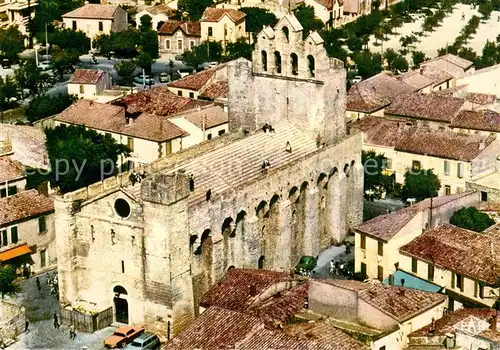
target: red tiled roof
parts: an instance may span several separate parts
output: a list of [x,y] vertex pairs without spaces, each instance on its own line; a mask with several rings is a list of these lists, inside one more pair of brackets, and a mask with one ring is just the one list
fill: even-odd
[[463,99],[435,94],[411,93],[398,96],[394,99],[389,107],[384,111],[387,114],[410,117],[428,120],[446,122],[450,122],[452,118],[456,115],[465,103]]
[[373,145],[389,147],[394,147],[408,129],[404,122],[385,119],[384,118],[370,117],[365,117],[352,124],[352,128],[359,128],[364,134],[364,141],[366,145]]
[[212,100],[214,100],[218,98],[227,98],[228,88],[228,82],[226,81],[218,81],[216,82],[211,84],[206,88],[203,91],[199,96],[200,97],[206,98]]
[[136,113],[145,112],[162,116],[168,116],[194,108],[201,105],[205,105],[209,104],[208,102],[196,101],[183,97],[177,95],[169,91],[167,87],[164,86],[142,91],[134,94],[127,95],[117,102],[126,106],[127,112],[132,113]]
[[476,317],[485,321],[489,321],[490,318],[495,315],[495,310],[486,308],[482,309],[470,308],[463,308],[456,311],[447,314],[441,318],[436,320],[434,324],[434,330],[431,334],[429,331],[431,324],[425,326],[409,334],[408,337],[443,336],[449,333],[454,334],[455,332],[455,325],[461,321],[471,316]]
[[107,104],[103,104],[83,99],[78,101],[59,114],[55,120],[66,123],[77,125],[84,125],[89,128],[140,138],[157,142],[162,142],[186,135],[186,132],[178,127],[163,116],[152,114],[147,112],[141,113],[134,119],[132,123],[128,123],[123,107]]
[[474,103],[477,104],[483,105],[492,104],[496,102],[496,95],[492,94],[474,93],[468,93],[465,98],[466,100]]
[[228,113],[224,111],[223,107],[215,105],[217,106],[212,106],[198,110],[189,111],[185,113],[178,115],[183,117],[190,122],[196,125],[198,128],[203,129],[204,126],[206,130],[207,129],[227,123],[228,123]]
[[9,157],[5,156],[0,158],[0,184],[5,184],[5,182],[17,180],[26,177],[22,164],[17,161],[11,160]]
[[385,72],[382,72],[372,77],[362,81],[352,86],[351,87],[348,92],[346,109],[349,111],[357,111],[366,113],[370,113],[385,107],[387,106],[399,95],[410,92],[415,91],[416,89],[390,74]]
[[400,253],[404,254],[429,262],[433,262],[436,266],[456,272],[491,285],[497,283],[500,270],[498,246],[500,245],[500,239],[494,235],[490,235],[482,233],[478,233],[460,228],[449,224],[443,224],[431,230],[429,230],[406,245],[400,248]]
[[162,347],[165,350],[172,350],[177,349],[181,350],[196,349],[234,349],[236,345],[249,338],[258,330],[264,328],[264,325],[260,319],[250,315],[229,310],[215,306],[212,306],[204,312],[187,328],[171,341]]
[[335,0],[314,0],[315,2],[324,7],[328,10],[331,11],[333,9],[334,1]]
[[197,91],[203,88],[216,72],[216,71],[221,68],[218,67],[210,69],[201,71],[191,75],[189,75],[183,78],[172,82],[166,85],[172,87],[186,89]]
[[119,6],[112,5],[90,4],[85,4],[85,5],[67,13],[61,16],[64,18],[72,18],[95,19],[113,19],[115,13],[119,8]]
[[452,119],[451,123],[451,127],[467,129],[488,131],[495,132],[500,132],[500,113],[490,110],[478,110],[474,111],[468,110],[463,110],[458,113],[458,115]]
[[0,226],[46,213],[54,210],[54,204],[52,199],[44,196],[34,189],[32,190],[24,191],[11,196],[0,199]]
[[244,18],[246,15],[245,13],[232,9],[213,8],[209,7],[204,12],[202,16],[200,21],[205,22],[218,22],[223,16],[227,14],[233,22],[237,22]]
[[99,70],[85,69],[77,69],[72,76],[70,81],[68,82],[71,84],[97,84],[97,83],[102,76],[103,76],[104,72]]
[[483,144],[485,148],[496,139],[496,135],[491,135],[486,138],[480,134],[458,133],[450,131],[438,130],[434,130],[423,127],[412,127],[399,140],[394,148],[397,151],[419,154],[443,158],[465,161],[471,161],[479,155],[482,151],[480,145]]
[[[289,273],[279,272],[267,270],[246,269],[234,268],[227,272],[225,276],[203,296],[200,302],[201,307],[217,306],[236,311],[244,311],[250,306],[254,298],[262,292],[266,290],[278,281],[290,281],[294,279]],[[252,296],[252,287],[254,293]]]
[[400,323],[410,319],[443,302],[447,299],[447,296],[441,294],[403,287],[389,286],[378,283],[372,285],[369,289],[358,291],[358,296],[367,303],[393,318]]
[[160,4],[153,6],[146,9],[146,11],[153,15],[160,14],[165,14],[168,16],[175,16],[176,14],[176,10],[168,6],[170,5],[167,4]]
[[434,61],[443,60],[447,62],[451,63],[463,69],[466,69],[473,65],[473,62],[470,61],[462,58],[458,56],[451,54],[445,54],[447,55],[440,56],[438,57],[421,63],[421,66]]
[[453,79],[453,76],[446,72],[437,68],[429,66],[420,68],[422,69],[410,71],[402,75],[403,82],[404,82],[418,89],[421,89],[427,86],[432,85],[436,85],[441,84],[446,81]]
[[163,23],[163,24],[158,31],[158,34],[162,34],[171,35],[175,33],[177,29],[182,30],[186,36],[201,36],[201,26],[200,22],[185,22],[170,20]]

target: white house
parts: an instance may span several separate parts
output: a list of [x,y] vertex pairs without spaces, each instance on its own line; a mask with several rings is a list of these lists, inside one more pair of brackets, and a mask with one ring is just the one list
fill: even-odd
[[152,30],[158,30],[161,24],[167,21],[172,17],[176,15],[176,10],[171,8],[168,4],[161,4],[152,7],[148,7],[143,9],[135,15],[136,27],[139,28],[141,21],[140,19],[144,16],[148,16],[151,17],[152,23]]
[[97,95],[98,95],[111,86],[111,79],[108,74],[108,73],[101,70],[83,69],[77,69],[68,83],[68,94],[76,95],[80,98],[91,99],[95,99]]

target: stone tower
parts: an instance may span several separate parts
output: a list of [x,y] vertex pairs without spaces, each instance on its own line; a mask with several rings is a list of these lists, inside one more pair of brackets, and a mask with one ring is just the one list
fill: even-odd
[[230,130],[234,132],[240,129],[252,131],[261,127],[267,122],[271,124],[284,120],[292,122],[322,143],[332,144],[345,135],[346,72],[342,61],[327,56],[323,40],[317,32],[311,32],[303,40],[303,29],[294,15],[287,15],[281,19],[274,28],[266,27],[259,33],[251,63],[243,58],[229,63],[229,100]]

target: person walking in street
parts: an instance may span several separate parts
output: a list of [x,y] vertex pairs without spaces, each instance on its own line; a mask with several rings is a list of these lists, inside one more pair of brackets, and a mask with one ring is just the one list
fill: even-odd
[[36,282],[37,288],[40,293],[41,290],[41,284],[39,278],[40,277],[36,277]]
[[58,321],[58,317],[56,313],[55,312],[53,316],[54,322],[54,327],[55,329],[59,329],[60,326]]
[[29,330],[29,324],[28,320],[26,320],[25,325],[25,332],[26,334]]
[[72,323],[69,330],[69,336],[72,341],[76,336],[75,329],[74,330],[74,326]]

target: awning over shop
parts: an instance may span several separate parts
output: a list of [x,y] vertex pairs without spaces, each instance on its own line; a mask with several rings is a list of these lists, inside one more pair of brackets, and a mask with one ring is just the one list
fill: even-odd
[[18,257],[23,256],[21,255],[31,254],[31,251],[27,244],[23,244],[23,245],[18,246],[2,252],[0,252],[0,260],[1,262],[5,262]]

